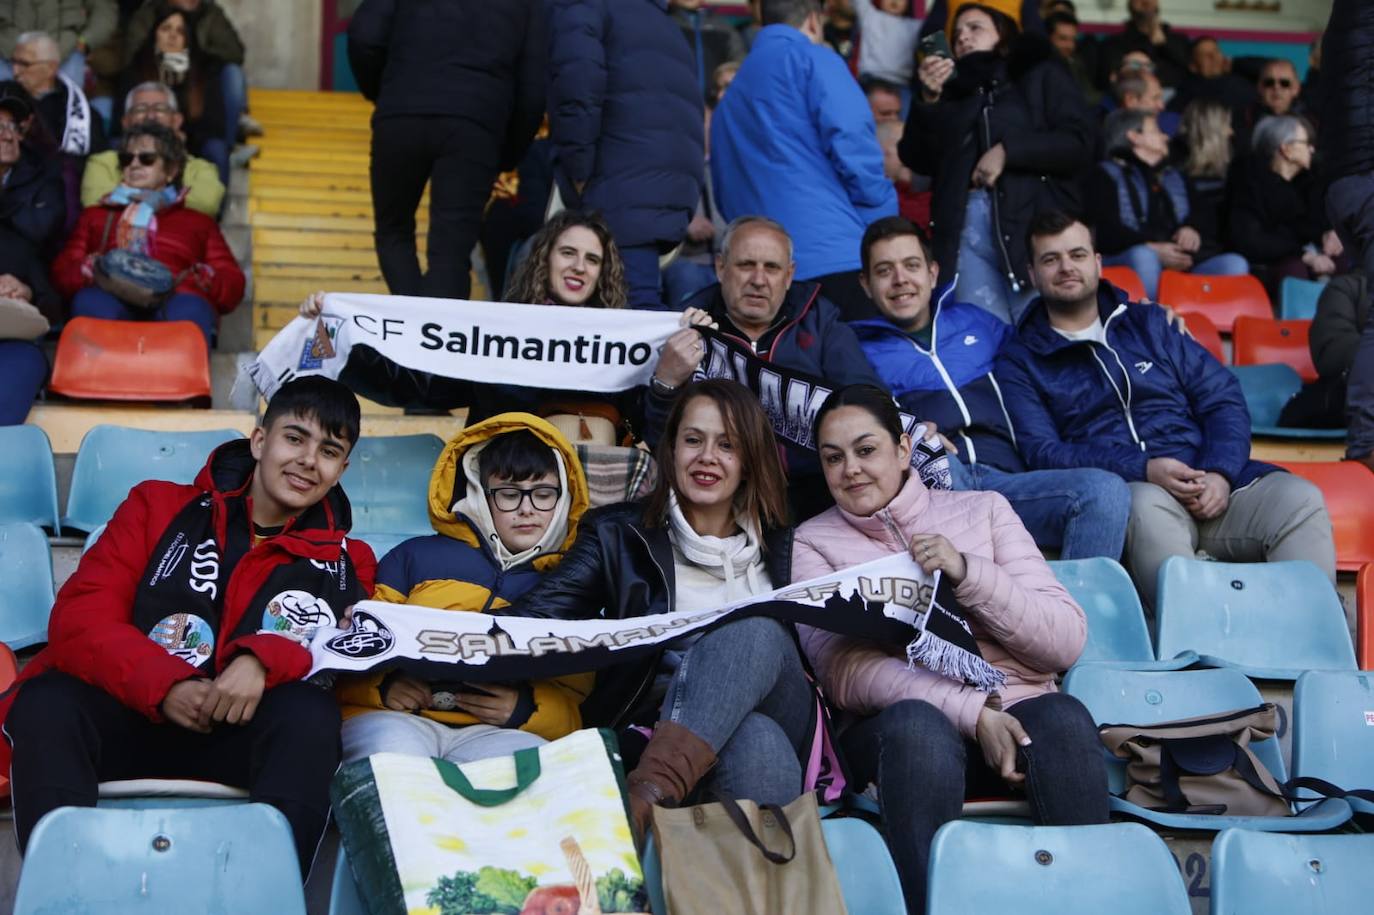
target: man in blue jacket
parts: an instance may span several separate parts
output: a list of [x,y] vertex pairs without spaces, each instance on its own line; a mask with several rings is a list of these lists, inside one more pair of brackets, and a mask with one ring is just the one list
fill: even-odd
[[765,215],[783,225],[794,240],[797,278],[815,281],[848,321],[875,314],[857,279],[859,241],[866,226],[876,218],[897,214],[896,190],[883,173],[883,157],[870,108],[843,60],[820,42],[823,31],[818,0],[762,0],[762,29],[712,119],[711,172],[717,202],[726,220],[749,214]]
[[1168,557],[1203,552],[1217,560],[1243,562],[1301,559],[1316,563],[1335,583],[1335,555],[1332,526],[1320,489],[1274,466],[1250,460],[1250,420],[1238,381],[1197,342],[1170,329],[1164,310],[1150,303],[1129,303],[1125,294],[1100,280],[1101,261],[1088,225],[1061,212],[1050,211],[1033,218],[1027,237],[1033,282],[1041,297],[1032,301],[996,366],[1011,415],[1016,417],[1018,447],[1028,466],[1036,469],[1098,467],[1116,472],[1131,485],[1132,507],[1126,542],[1127,562],[1146,606],[1154,606],[1159,568]]
[[1121,557],[1131,499],[1126,483],[1114,473],[1096,469],[1028,471],[1016,448],[1017,432],[993,369],[999,352],[1013,328],[981,307],[954,300],[952,282],[937,291],[939,269],[916,225],[900,217],[888,217],[871,224],[863,236],[860,279],[882,317],[851,323],[867,358],[907,413],[936,424],[959,455],[950,459],[956,489],[997,491],[1006,497],[1040,547],[1059,550],[1060,558]]

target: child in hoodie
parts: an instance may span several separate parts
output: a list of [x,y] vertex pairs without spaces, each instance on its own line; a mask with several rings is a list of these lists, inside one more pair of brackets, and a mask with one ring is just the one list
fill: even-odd
[[[457,611],[498,612],[533,586],[575,540],[577,521],[590,505],[586,481],[573,448],[548,422],[527,413],[500,414],[461,431],[442,452],[430,480],[429,505],[434,535],[411,539],[393,549],[378,567],[374,599]],[[591,688],[593,675],[583,674],[523,683],[426,682],[399,671],[346,678],[337,687],[345,718],[342,735],[345,762],[382,751],[443,758],[456,763],[512,753],[565,735],[581,727],[579,706]]]

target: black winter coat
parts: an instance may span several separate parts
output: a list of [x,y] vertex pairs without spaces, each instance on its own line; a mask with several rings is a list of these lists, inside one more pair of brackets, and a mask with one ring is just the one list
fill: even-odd
[[353,16],[348,31],[348,57],[362,95],[377,103],[374,121],[403,116],[440,116],[466,119],[485,129],[501,146],[501,167],[508,170],[518,165],[538,129],[544,111],[548,48],[547,19],[542,0],[444,0],[364,0]]
[[[959,244],[972,172],[982,153],[1001,142],[1006,152],[1006,163],[993,195],[993,216],[997,223],[1005,273],[1023,289],[1029,282],[1024,236],[1033,215],[1044,209],[1079,209],[1075,178],[1092,164],[1095,130],[1091,114],[1069,68],[1052,54],[1047,41],[1037,36],[1022,36],[1006,61],[990,62],[984,54],[968,55],[959,65],[938,102],[926,103],[914,96],[898,153],[901,161],[917,173],[933,177],[932,224],[934,255],[944,277],[952,277],[957,269]],[[975,68],[986,72],[982,79],[974,75]]]
[[[641,503],[621,503],[592,510],[580,520],[576,541],[557,566],[534,587],[502,612],[510,615],[563,619],[587,619],[595,617],[622,619],[672,612],[675,591],[674,554],[666,526],[646,527]],[[658,663],[657,655],[646,660],[627,663],[598,672],[594,692],[581,704],[584,727],[617,727],[643,719]],[[772,586],[781,587],[791,582],[792,528],[767,533],[764,538],[764,559]],[[656,720],[656,707],[646,720]]]
[[12,231],[30,244],[40,256],[51,255],[64,226],[66,213],[61,157],[56,155],[42,157],[25,147],[19,160],[12,168],[7,181],[0,188],[0,225]]
[[1231,248],[1255,265],[1269,265],[1285,258],[1301,256],[1305,244],[1320,244],[1322,234],[1328,227],[1319,182],[1307,171],[1286,182],[1265,163],[1247,155],[1233,164],[1228,184],[1228,221]]
[[1326,178],[1331,179],[1374,172],[1374,5],[1365,0],[1334,0],[1322,47],[1322,97],[1325,101],[1321,114],[1321,129],[1319,145],[1326,163]]

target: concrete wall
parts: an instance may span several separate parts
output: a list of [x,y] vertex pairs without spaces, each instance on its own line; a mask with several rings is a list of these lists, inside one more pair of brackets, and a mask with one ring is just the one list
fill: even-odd
[[317,89],[319,84],[321,15],[321,0],[218,0],[235,24],[243,38],[247,49],[246,72],[250,85],[259,87],[300,89]]

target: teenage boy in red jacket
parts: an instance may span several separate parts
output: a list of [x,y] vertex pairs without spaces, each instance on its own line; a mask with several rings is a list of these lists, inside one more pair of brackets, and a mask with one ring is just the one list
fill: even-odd
[[336,381],[308,376],[281,387],[251,438],[218,446],[192,486],[152,480],[135,486],[57,597],[49,624],[49,642],[0,704],[10,763],[16,830],[21,852],[40,817],[59,806],[95,806],[100,781],[146,777],[205,779],[247,788],[253,801],[272,804],[284,814],[293,830],[302,873],[307,874],[328,816],[328,786],[340,759],[340,714],[331,693],[301,680],[312,666],[306,643],[318,626],[336,624],[344,609],[372,591],[376,560],[365,543],[344,539],[351,522],[349,502],[338,483],[359,433],[359,405],[353,394]]

